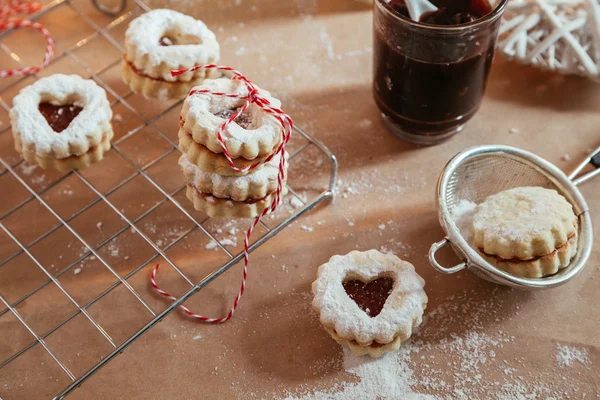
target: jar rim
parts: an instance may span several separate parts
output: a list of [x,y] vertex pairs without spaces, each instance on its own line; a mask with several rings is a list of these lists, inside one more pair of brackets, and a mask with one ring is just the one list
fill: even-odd
[[484,16],[472,22],[453,26],[428,24],[420,22],[401,16],[389,6],[389,0],[375,0],[376,5],[389,15],[402,23],[409,25],[417,29],[441,33],[457,33],[491,23],[498,19],[502,14],[509,0],[501,0],[491,12]]

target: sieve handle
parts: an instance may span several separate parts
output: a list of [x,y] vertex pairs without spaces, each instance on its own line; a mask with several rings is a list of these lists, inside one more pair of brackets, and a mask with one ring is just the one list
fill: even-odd
[[435,253],[440,249],[450,243],[449,239],[445,238],[438,242],[432,244],[430,248],[428,256],[429,256],[429,260],[432,266],[437,270],[442,273],[447,274],[452,274],[458,272],[466,267],[466,263],[464,262],[455,266],[450,268],[446,268],[439,264],[435,257]]
[[[573,183],[577,186],[589,180],[595,176],[600,174],[600,147],[593,152],[580,164],[577,167],[569,176]],[[585,174],[580,175],[581,172],[588,164],[593,166],[595,168]]]

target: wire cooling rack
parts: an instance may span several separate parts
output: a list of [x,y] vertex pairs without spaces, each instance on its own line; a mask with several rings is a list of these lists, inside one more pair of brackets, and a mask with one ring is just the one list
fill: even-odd
[[[121,43],[128,22],[149,9],[139,1],[122,3],[120,9],[114,10],[83,0],[53,0],[31,19],[40,21],[55,35],[57,54],[51,64],[37,75],[0,81],[0,187],[3,199],[0,203],[0,353],[0,398],[19,392],[19,380],[1,379],[3,374],[22,358],[41,349],[41,354],[52,359],[51,364],[58,366],[65,381],[55,398],[62,399],[182,303],[240,261],[244,255],[239,248],[232,255],[230,243],[218,239],[219,225],[229,227],[230,222],[214,220],[192,209],[183,194],[185,186],[179,172],[156,173],[166,164],[175,167],[178,154],[176,134],[180,101],[169,104],[148,103],[131,93],[117,78],[123,50]],[[92,78],[107,91],[114,111],[115,141],[105,160],[85,170],[62,173],[44,170],[27,165],[14,151],[8,118],[9,105],[16,92],[40,77],[66,70]],[[292,205],[261,222],[261,231],[255,233],[250,249],[254,250],[322,201],[332,198],[337,171],[337,160],[330,150],[303,129],[295,128],[295,137],[290,144],[290,182],[288,186]],[[74,371],[55,349],[53,339],[75,318],[83,318],[108,343],[110,351],[99,354],[82,370]],[[127,337],[115,338],[92,313],[91,307],[119,288],[128,292],[130,301],[138,303],[145,310],[143,327]],[[168,252],[196,232],[200,232],[215,250],[223,254],[226,261],[200,279],[190,277]],[[130,281],[141,271],[145,280],[150,267],[159,260],[187,283],[176,302],[150,305]],[[34,43],[41,40],[22,30],[0,33],[0,68],[11,68],[40,62],[22,54],[23,42]],[[41,324],[28,316],[27,305],[50,287],[74,310],[51,324]],[[83,301],[74,294],[64,278],[79,274],[88,260],[111,277],[114,283],[100,289]],[[326,171],[323,186],[307,195],[306,186],[294,190],[293,162],[304,163],[319,157],[324,161],[314,164],[316,170]],[[152,251],[125,272],[117,265],[130,257],[118,254],[113,242],[126,234],[134,234]],[[168,206],[188,223],[188,228],[171,231],[168,223],[157,227],[143,223]],[[119,203],[120,199],[145,198],[148,189],[139,189],[140,181],[159,196],[134,212]],[[62,248],[51,241],[60,231],[73,238],[64,248],[80,247],[81,251],[69,260],[59,254]],[[98,215],[115,217],[122,224],[100,239],[90,236],[88,227],[101,231],[106,230]],[[250,221],[242,221],[239,231],[241,235]],[[32,280],[29,271],[35,271],[40,277]],[[69,308],[57,303],[55,310]],[[72,346],[85,347],[81,340]],[[41,47],[36,53],[40,58],[44,51]],[[87,271],[77,278],[86,280]],[[91,212],[102,205],[102,212]],[[17,367],[16,376],[23,378]],[[84,190],[89,196],[79,196]],[[167,240],[160,230],[166,231]]]

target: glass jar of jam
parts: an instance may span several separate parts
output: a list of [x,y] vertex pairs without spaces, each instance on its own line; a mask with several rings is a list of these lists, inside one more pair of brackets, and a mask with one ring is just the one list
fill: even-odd
[[485,90],[487,78],[492,61],[500,22],[507,0],[503,0],[493,9],[486,0],[429,0],[438,7],[437,11],[424,14],[419,22],[410,20],[404,0],[375,0],[374,13],[374,70],[373,91],[375,100],[390,131],[405,140],[420,144],[436,144],[461,131],[466,123],[478,110]]

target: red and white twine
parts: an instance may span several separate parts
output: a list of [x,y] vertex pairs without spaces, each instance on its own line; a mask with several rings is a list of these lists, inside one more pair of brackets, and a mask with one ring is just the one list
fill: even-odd
[[20,14],[24,14],[28,15],[39,11],[42,7],[40,4],[32,2],[24,2],[20,0],[0,0],[0,33],[7,30],[28,27],[35,29],[42,33],[46,41],[47,46],[42,63],[37,66],[20,68],[8,70],[0,70],[0,78],[16,76],[24,76],[38,72],[49,64],[54,54],[54,43],[50,34],[40,23],[21,18],[12,18],[13,15]]
[[[270,212],[274,212],[280,202],[285,176],[285,148],[291,136],[293,125],[292,119],[280,109],[275,107],[265,98],[260,94],[258,89],[251,81],[238,71],[229,67],[211,64],[196,66],[188,69],[171,71],[172,76],[176,76],[203,68],[231,72],[233,78],[244,83],[248,91],[246,95],[232,93],[214,92],[203,89],[195,89],[189,92],[188,97],[197,93],[202,93],[246,100],[244,105],[219,127],[217,134],[217,138],[221,146],[223,153],[232,169],[237,172],[248,172],[269,161],[279,153],[281,156],[278,168],[278,185],[269,207],[265,208],[254,220],[246,232],[244,243],[244,262],[242,282],[238,293],[231,308],[225,317],[217,318],[211,318],[194,313],[184,305],[179,306],[186,314],[201,321],[212,323],[221,323],[231,319],[238,305],[246,287],[247,271],[249,260],[249,242],[253,231],[263,217]],[[234,161],[229,153],[222,135],[231,123],[248,108],[251,104],[255,104],[267,113],[273,116],[281,126],[282,141],[273,154],[264,160],[253,164],[245,168],[235,166]],[[156,282],[156,276],[160,265],[156,265],[151,275],[151,284],[157,292],[173,301],[177,300],[176,297],[159,288]]]

